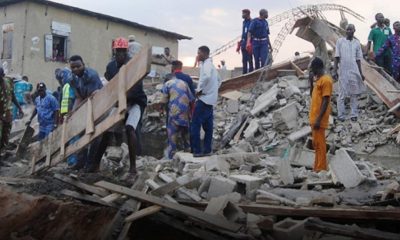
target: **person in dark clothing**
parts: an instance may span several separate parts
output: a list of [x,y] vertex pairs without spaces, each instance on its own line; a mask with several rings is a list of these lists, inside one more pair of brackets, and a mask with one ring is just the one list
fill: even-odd
[[[136,167],[136,155],[141,155],[141,144],[140,137],[141,121],[147,102],[147,97],[143,89],[143,82],[139,80],[127,93],[127,115],[125,123],[125,127],[129,152],[130,166],[129,172],[131,180],[134,180],[137,174]],[[114,40],[113,47],[115,50],[115,59],[108,64],[104,76],[109,82],[118,73],[121,67],[129,62],[130,58],[128,54],[128,40],[121,37]],[[107,143],[106,139],[103,140],[99,151],[105,151]]]
[[189,75],[182,72],[183,63],[181,61],[177,60],[176,60],[172,62],[172,72],[175,77],[179,79],[185,81],[193,95],[194,97],[195,93],[195,89],[192,78]]

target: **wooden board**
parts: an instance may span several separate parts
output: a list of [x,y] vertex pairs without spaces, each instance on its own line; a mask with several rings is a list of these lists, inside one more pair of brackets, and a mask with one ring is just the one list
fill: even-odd
[[59,192],[64,195],[75,198],[79,200],[90,202],[102,205],[109,207],[115,207],[115,206],[109,203],[102,201],[100,198],[85,194],[83,194],[73,191],[66,189],[63,190]]
[[141,210],[135,212],[128,216],[125,220],[125,222],[132,222],[144,217],[154,214],[158,212],[162,209],[162,207],[155,205],[148,207]]
[[178,212],[202,221],[214,227],[220,228],[226,230],[235,232],[240,231],[241,225],[232,223],[221,217],[214,216],[192,208],[178,204],[173,203],[164,201],[162,199],[137,191],[124,187],[114,184],[103,181],[96,183],[96,186],[102,187],[108,190],[129,196],[135,199],[164,207]]
[[[87,100],[82,103],[77,109],[70,113],[66,122],[64,138],[62,138],[62,129],[58,128],[53,132],[55,140],[50,142],[51,146],[52,154],[58,152],[63,141],[67,142],[75,136],[84,132],[87,126],[87,124],[92,122],[87,120],[88,116],[93,118],[93,123],[97,124],[94,128],[94,133],[84,135],[73,145],[67,146],[65,155],[60,158],[60,156],[56,155],[56,161],[52,163],[52,166],[66,158],[73,153],[88,145],[94,138],[93,136],[98,136],[118,122],[123,118],[121,114],[111,116],[112,120],[109,119],[110,117],[103,121],[99,122],[110,109],[117,103],[119,99],[125,99],[119,92],[121,86],[125,86],[125,93],[130,89],[138,82],[144,78],[150,70],[150,53],[148,48],[144,48],[144,49],[119,70],[125,73],[125,84],[119,85],[119,81],[123,80],[118,74],[106,85],[95,94],[90,97],[90,101]],[[37,159],[38,161],[47,155],[44,147],[40,145],[47,144],[45,140],[40,143],[37,143],[33,148],[37,153]],[[92,103],[92,114],[89,116],[88,111],[90,102]],[[39,168],[36,170],[40,170],[44,168]],[[99,126],[102,122],[103,124]]]
[[20,158],[27,149],[31,141],[35,130],[32,127],[28,126],[27,126],[25,130],[22,138],[21,139],[20,143],[19,143],[17,148],[16,153],[17,158]]
[[69,177],[61,175],[62,174],[54,174],[54,178],[55,178],[59,180],[72,185],[76,187],[91,193],[95,194],[99,196],[104,197],[109,195],[109,192],[101,188],[96,187],[85,183],[80,182]]

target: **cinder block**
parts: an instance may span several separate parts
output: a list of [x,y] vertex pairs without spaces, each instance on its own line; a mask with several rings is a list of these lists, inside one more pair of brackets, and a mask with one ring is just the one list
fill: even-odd
[[244,135],[245,139],[248,139],[254,136],[254,134],[258,131],[259,125],[259,119],[252,119],[250,122],[250,123],[244,132]]
[[238,183],[238,192],[244,194],[249,198],[251,198],[251,191],[259,188],[263,182],[263,179],[249,175],[232,175],[231,174],[230,179]]
[[221,197],[211,198],[211,199],[208,204],[206,210],[205,208],[205,213],[222,216],[226,218],[229,221],[235,221],[239,218],[244,216],[244,211],[234,203],[238,201],[238,197],[240,201],[240,194],[236,193],[231,193],[231,194],[220,196]]
[[306,220],[294,220],[290,218],[287,218],[283,220],[275,224],[274,223],[273,231],[273,235],[274,239],[279,240],[299,240],[303,239],[304,231],[305,233],[304,224]]
[[232,114],[234,113],[238,113],[239,109],[239,102],[238,100],[234,100],[230,99],[231,100],[228,100],[226,104],[227,104],[226,107],[227,112]]
[[312,130],[310,126],[306,126],[297,131],[293,132],[287,137],[290,143],[293,143],[299,139],[300,139],[307,136],[311,134]]
[[335,154],[329,162],[329,167],[332,172],[334,181],[335,183],[338,182],[342,183],[346,188],[351,188],[357,186],[366,179],[365,178],[349,155],[346,150],[341,148],[335,152]]
[[207,198],[209,199],[231,193],[235,190],[237,184],[236,183],[236,182],[226,178],[219,176],[211,178],[210,185],[208,191]]

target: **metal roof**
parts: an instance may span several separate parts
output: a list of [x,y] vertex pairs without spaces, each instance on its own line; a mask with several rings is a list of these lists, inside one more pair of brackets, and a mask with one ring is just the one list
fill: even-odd
[[67,11],[74,12],[85,15],[95,17],[99,19],[102,19],[117,23],[123,24],[140,29],[147,31],[155,32],[163,36],[180,40],[186,39],[191,40],[192,38],[187,36],[172,32],[153,27],[151,27],[134,22],[119,18],[108,15],[95,12],[75,7],[63,4],[45,0],[0,0],[0,7],[6,6],[23,2],[27,1],[57,8],[63,9]]

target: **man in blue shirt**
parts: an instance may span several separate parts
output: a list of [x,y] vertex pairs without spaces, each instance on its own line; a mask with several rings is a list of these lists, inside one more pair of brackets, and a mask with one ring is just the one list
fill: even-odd
[[252,72],[253,70],[253,66],[252,53],[247,51],[246,48],[247,38],[248,32],[250,25],[251,22],[250,11],[249,9],[243,9],[242,12],[242,18],[244,19],[242,27],[242,34],[241,41],[238,42],[238,45],[237,52],[241,51],[242,53],[243,74],[245,74],[248,72]]
[[54,96],[46,92],[46,85],[42,82],[37,85],[37,89],[38,95],[35,99],[35,109],[30,119],[27,123],[28,126],[36,115],[38,115],[39,129],[38,140],[40,141],[47,137],[58,125],[59,107],[58,102]]
[[[69,62],[72,73],[72,77],[70,85],[74,92],[76,97],[73,109],[76,109],[83,101],[96,93],[100,89],[104,86],[103,85],[97,72],[93,69],[86,67],[83,60],[81,56],[75,55],[70,57]],[[78,170],[82,168],[89,172],[92,172],[98,169],[98,162],[94,162],[95,157],[100,143],[101,138],[98,137],[86,148],[82,150],[79,154],[77,163],[73,167],[74,170]]]
[[[14,90],[15,96],[20,106],[22,107],[27,104],[26,97],[31,92],[33,88],[31,83],[28,82],[23,79],[14,79]],[[18,117],[18,109],[14,104],[13,106],[13,119],[17,119]]]
[[266,9],[261,9],[259,18],[256,18],[252,20],[248,31],[246,49],[249,51],[253,51],[255,66],[255,68],[258,69],[264,66],[267,61],[269,52],[273,53],[272,52],[272,48],[269,37],[270,31],[269,33],[269,28],[268,23],[266,19],[268,18],[268,13]]

